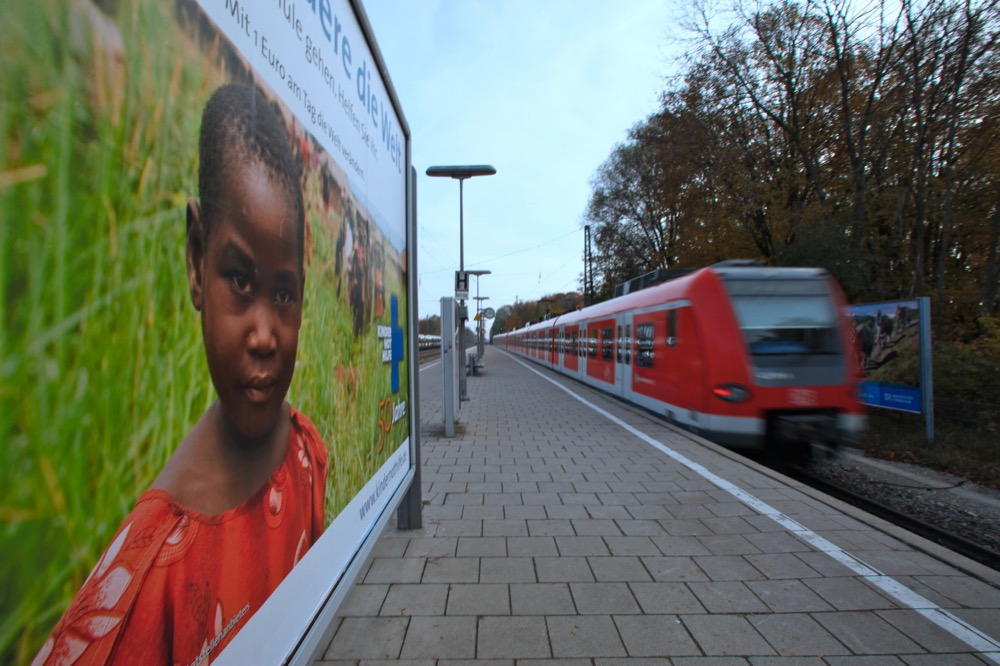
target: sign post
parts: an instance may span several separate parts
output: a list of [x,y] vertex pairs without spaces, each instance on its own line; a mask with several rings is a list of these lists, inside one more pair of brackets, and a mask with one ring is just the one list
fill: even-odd
[[445,436],[449,438],[454,437],[455,431],[456,407],[458,403],[458,386],[456,374],[456,349],[455,300],[449,297],[442,297],[441,302],[441,342],[442,390],[442,406]]

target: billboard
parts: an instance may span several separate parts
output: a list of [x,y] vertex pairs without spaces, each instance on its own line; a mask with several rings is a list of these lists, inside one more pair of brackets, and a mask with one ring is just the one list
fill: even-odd
[[336,597],[365,545],[413,476],[416,429],[413,400],[412,184],[408,130],[360,5],[343,0],[308,0],[253,3],[237,0],[112,1],[3,3],[1,126],[5,145],[0,154],[0,276],[3,324],[0,340],[0,457],[0,578],[0,663],[66,663],[107,659],[138,663],[242,660],[276,663],[294,654],[317,615]]
[[924,359],[925,351],[929,354],[929,327],[926,332],[920,321],[929,307],[924,298],[911,300],[855,305],[850,306],[856,352],[865,378],[860,387],[860,401],[867,405],[915,413],[923,413],[922,385],[928,382],[922,375],[929,366],[929,357]]

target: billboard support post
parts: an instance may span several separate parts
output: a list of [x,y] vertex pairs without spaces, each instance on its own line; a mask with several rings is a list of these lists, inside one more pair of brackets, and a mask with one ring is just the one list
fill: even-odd
[[[414,472],[409,488],[397,508],[397,528],[401,530],[421,529],[422,525],[422,504],[421,465],[419,431],[419,362],[418,339],[416,317],[410,316],[408,329],[409,387],[411,399],[410,423],[411,459]],[[410,166],[409,173],[407,212],[407,236],[411,247],[417,247],[416,171]],[[411,280],[408,285],[409,293],[410,312],[418,312],[418,296],[415,281]],[[418,275],[417,252],[407,252],[408,275]],[[406,163],[410,164],[410,146],[407,142],[406,150],[407,154]]]
[[455,423],[457,398],[455,337],[456,333],[455,320],[455,306],[454,299],[450,297],[441,297],[441,339],[442,395],[443,416],[445,437],[452,438],[455,434]]
[[920,339],[921,343],[920,352],[921,356],[920,363],[922,407],[925,417],[926,438],[927,444],[933,444],[934,440],[933,372],[932,357],[930,304],[930,297],[921,297],[919,310],[920,314],[919,324],[920,328]]

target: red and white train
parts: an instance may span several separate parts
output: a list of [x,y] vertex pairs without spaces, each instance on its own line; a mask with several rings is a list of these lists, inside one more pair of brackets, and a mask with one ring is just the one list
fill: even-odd
[[723,262],[614,299],[494,337],[493,344],[638,405],[714,442],[733,448],[809,452],[815,445],[828,451],[860,440],[867,419],[859,398],[860,368],[857,362],[845,296],[836,281],[821,268],[767,268],[740,262]]

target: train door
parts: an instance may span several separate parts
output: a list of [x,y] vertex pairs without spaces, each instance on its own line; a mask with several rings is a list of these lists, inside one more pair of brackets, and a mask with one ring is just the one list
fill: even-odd
[[588,383],[595,385],[604,390],[613,391],[616,385],[614,351],[615,341],[616,319],[611,318],[588,322],[587,326],[588,344],[586,373],[585,377]]
[[579,377],[581,380],[586,377],[587,373],[589,354],[589,347],[590,341],[588,335],[589,331],[586,323],[581,325],[579,332]]
[[663,376],[662,385],[662,397],[668,403],[677,407],[686,407],[685,386],[682,359],[678,346],[680,341],[678,334],[677,325],[679,308],[673,307],[663,312],[665,323],[660,352]]
[[702,354],[691,307],[687,305],[680,307],[672,307],[665,312],[665,326],[662,352],[665,373],[663,379],[663,400],[678,408],[676,419],[690,426],[699,427],[699,415],[704,408],[703,402],[704,398],[702,372]]
[[682,373],[684,335],[678,332],[678,306],[669,303],[666,308],[644,311],[634,315],[631,322],[633,343],[631,362],[628,366],[629,378],[629,398],[638,404],[651,409],[674,421],[687,422],[691,390],[696,390],[695,386],[686,386]]
[[[705,410],[705,402],[708,397],[705,387],[703,360],[704,351],[701,346],[701,342],[704,338],[698,334],[693,308],[689,306],[676,309],[676,318],[673,324],[674,349],[677,353],[677,362],[680,367],[682,389],[686,395],[686,406],[695,413],[694,419],[698,419],[697,415]],[[668,319],[668,335],[671,329],[671,323]]]
[[631,380],[632,334],[632,313],[623,313],[617,317],[616,325],[615,354],[615,393],[620,396],[624,396],[627,389],[630,385]]
[[561,368],[563,363],[563,348],[564,328],[555,328],[555,344],[553,364],[556,368]]
[[579,349],[578,330],[574,324],[564,330],[564,342],[563,365],[566,371],[575,375],[577,373],[579,364]]
[[618,316],[618,340],[617,351],[615,355],[615,381],[618,391],[618,395],[623,396],[628,393],[632,384],[632,350],[634,342],[632,335],[632,312],[627,312]]

